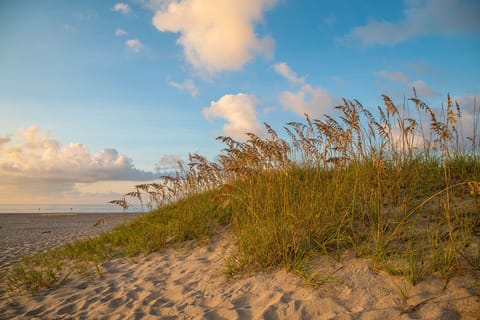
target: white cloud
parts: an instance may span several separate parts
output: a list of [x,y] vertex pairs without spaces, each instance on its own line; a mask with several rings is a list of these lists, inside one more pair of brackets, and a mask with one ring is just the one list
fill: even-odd
[[126,30],[120,29],[116,29],[115,31],[115,35],[118,37],[124,36],[128,35],[128,32],[124,31]]
[[439,96],[439,93],[435,92],[425,81],[421,80],[415,80],[415,81],[408,83],[408,88],[412,89],[415,88],[417,95],[421,98],[429,98]]
[[296,84],[304,84],[305,82],[305,77],[301,78],[297,76],[295,72],[291,70],[289,66],[284,62],[280,63],[278,63],[274,65],[274,71],[282,76],[289,81]]
[[[75,183],[92,183],[100,181],[149,181],[157,178],[153,173],[136,169],[131,159],[124,155],[120,155],[115,149],[105,149],[93,155],[85,145],[77,143],[71,143],[63,146],[58,140],[51,137],[49,133],[42,132],[36,125],[20,131],[20,135],[0,137],[0,190],[11,190],[7,192],[25,192],[31,196],[35,194],[51,194],[55,192],[68,193],[73,192]],[[1,196],[0,202],[4,200]]]
[[403,82],[405,82],[404,83],[408,81],[408,76],[405,74],[401,72],[382,70],[378,72],[377,71],[376,75],[381,78],[387,79],[392,81]]
[[256,114],[256,107],[259,102],[256,96],[240,93],[235,95],[230,94],[225,95],[217,101],[212,101],[209,107],[203,108],[203,114],[206,119],[209,119],[217,117],[226,119],[227,121],[223,128],[224,134],[233,138],[241,140],[245,140],[247,137],[244,133],[254,133],[258,135],[263,135],[263,130],[261,124],[258,122]]
[[189,80],[186,80],[182,83],[178,83],[173,81],[169,82],[169,85],[180,90],[184,91],[188,91],[193,97],[197,96],[199,92],[197,87],[196,87],[194,83],[191,79],[187,79]]
[[128,4],[120,2],[118,3],[116,3],[113,8],[114,11],[123,13],[124,14],[128,14],[131,10]]
[[165,174],[178,171],[179,167],[179,163],[180,161],[181,163],[182,159],[179,155],[173,154],[165,154],[156,165],[155,171],[160,173]]
[[143,48],[144,47],[140,40],[136,39],[130,39],[126,41],[125,40],[125,45],[131,50],[137,53],[139,53]]
[[274,42],[271,37],[258,38],[254,29],[255,23],[262,21],[262,13],[273,6],[277,0],[212,0],[208,1],[200,0],[180,0],[178,1],[169,1],[168,5],[163,1],[157,5],[158,8],[153,19],[154,26],[161,32],[173,32],[181,34],[176,42],[182,46],[186,60],[198,71],[202,74],[210,75],[218,72],[239,70],[258,53],[272,58]]
[[280,101],[285,110],[291,111],[301,116],[305,114],[314,117],[318,117],[327,112],[329,108],[333,107],[334,102],[328,91],[320,87],[314,87],[307,84],[302,86],[298,92],[292,92],[286,91],[281,94]]
[[295,72],[291,70],[289,66],[285,63],[279,63],[274,66],[275,71],[293,84],[300,85],[300,90],[296,92],[286,91],[282,92],[280,98],[280,102],[285,109],[293,112],[303,117],[305,113],[313,117],[318,117],[322,115],[326,112],[333,106],[334,100],[326,89],[320,87],[316,87],[306,83],[304,77],[298,77]]
[[431,35],[446,35],[464,32],[478,32],[480,29],[480,2],[476,0],[405,0],[404,18],[399,21],[394,22],[382,20],[371,20],[366,25],[353,28],[349,34],[342,39],[347,42],[358,41],[364,46],[379,45],[394,45],[408,40],[418,36]]

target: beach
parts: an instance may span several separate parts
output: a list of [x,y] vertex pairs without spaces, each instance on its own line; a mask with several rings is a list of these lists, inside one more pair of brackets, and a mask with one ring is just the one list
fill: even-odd
[[0,268],[7,268],[19,261],[25,256],[49,248],[57,248],[75,240],[94,236],[112,229],[119,224],[139,216],[139,213],[75,213],[65,212],[63,213],[0,213],[0,253]]
[[[480,309],[478,273],[460,272],[448,281],[431,276],[412,286],[404,278],[392,276],[381,270],[375,270],[369,260],[359,258],[347,253],[338,261],[330,257],[322,256],[312,262],[319,273],[325,275],[325,282],[315,288],[306,285],[300,276],[280,270],[243,275],[229,279],[225,274],[225,258],[235,252],[235,241],[232,235],[225,231],[202,244],[188,243],[178,248],[171,248],[143,257],[114,259],[103,264],[100,275],[86,277],[74,275],[61,286],[31,295],[23,295],[10,298],[3,292],[0,302],[0,319],[33,319],[477,319]],[[68,215],[49,217],[29,217],[32,228],[21,232],[13,231],[24,228],[19,225],[11,229],[2,226],[2,250],[16,262],[20,255],[51,246],[56,246],[79,237],[91,236],[109,228],[125,219],[122,215],[104,214],[83,216]],[[106,218],[108,222],[94,228],[94,223]],[[3,239],[7,233],[16,239]],[[3,223],[12,217],[2,217]],[[11,263],[2,262],[5,267]],[[54,220],[58,223],[47,223]]]

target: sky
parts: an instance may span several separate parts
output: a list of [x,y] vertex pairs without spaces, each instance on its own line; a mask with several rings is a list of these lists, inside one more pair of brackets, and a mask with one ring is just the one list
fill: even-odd
[[187,159],[189,153],[200,153],[212,161],[224,146],[214,138],[222,134],[243,141],[248,131],[263,136],[265,121],[279,132],[288,121],[303,121],[305,112],[315,119],[331,113],[342,98],[357,99],[370,111],[382,104],[382,94],[386,94],[399,104],[413,95],[412,86],[423,100],[433,106],[440,107],[449,93],[463,107],[465,124],[471,127],[473,111],[480,95],[480,2],[476,0],[241,0],[134,0],[122,1],[0,0],[0,205],[25,204],[85,204],[104,203],[132,190],[133,185],[154,180],[175,168],[177,161]]

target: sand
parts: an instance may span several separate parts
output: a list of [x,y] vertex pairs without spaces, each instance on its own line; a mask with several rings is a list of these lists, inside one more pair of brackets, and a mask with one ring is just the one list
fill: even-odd
[[427,278],[413,287],[400,277],[393,277],[382,271],[374,271],[369,261],[348,255],[337,261],[329,257],[321,257],[315,263],[319,271],[331,277],[330,281],[316,289],[305,286],[301,278],[283,271],[257,273],[233,279],[226,278],[223,271],[225,258],[235,251],[234,238],[225,232],[203,245],[188,249],[169,249],[136,259],[117,259],[105,263],[100,277],[72,277],[63,286],[35,295],[25,295],[12,298],[2,297],[0,301],[0,319],[33,319],[478,319],[480,313],[479,284],[478,273],[459,274],[448,282],[434,277]]
[[59,247],[74,240],[94,236],[106,231],[110,230],[119,224],[138,216],[140,213],[29,213],[2,214],[0,216],[0,268],[7,268],[19,261],[24,256],[49,248]]

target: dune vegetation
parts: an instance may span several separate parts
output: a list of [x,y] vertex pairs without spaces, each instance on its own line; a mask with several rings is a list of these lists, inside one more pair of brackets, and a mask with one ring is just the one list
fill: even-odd
[[357,101],[347,101],[336,108],[336,115],[326,115],[321,119],[305,118],[304,122],[288,122],[280,134],[265,123],[266,136],[249,135],[245,143],[228,137],[219,137],[226,147],[213,162],[198,154],[190,154],[189,163],[181,166],[176,175],[161,177],[158,183],[138,185],[122,199],[111,201],[127,209],[130,202],[137,201],[150,210],[145,215],[98,237],[67,244],[64,248],[51,250],[28,257],[4,275],[10,292],[31,291],[59,284],[73,273],[102,273],[102,262],[117,257],[135,257],[161,250],[167,246],[193,240],[198,243],[220,232],[232,232],[239,251],[225,259],[225,272],[229,275],[282,268],[300,275],[313,284],[321,282],[322,275],[318,275],[308,262],[317,255],[329,255],[339,260],[347,252],[353,252],[360,257],[370,258],[375,267],[406,278],[414,284],[432,273],[447,278],[462,270],[480,270],[480,171],[477,110],[475,105],[472,136],[465,138],[460,107],[448,97],[447,106],[436,111],[415,96],[399,107],[384,95],[384,105],[376,110],[369,110]]

